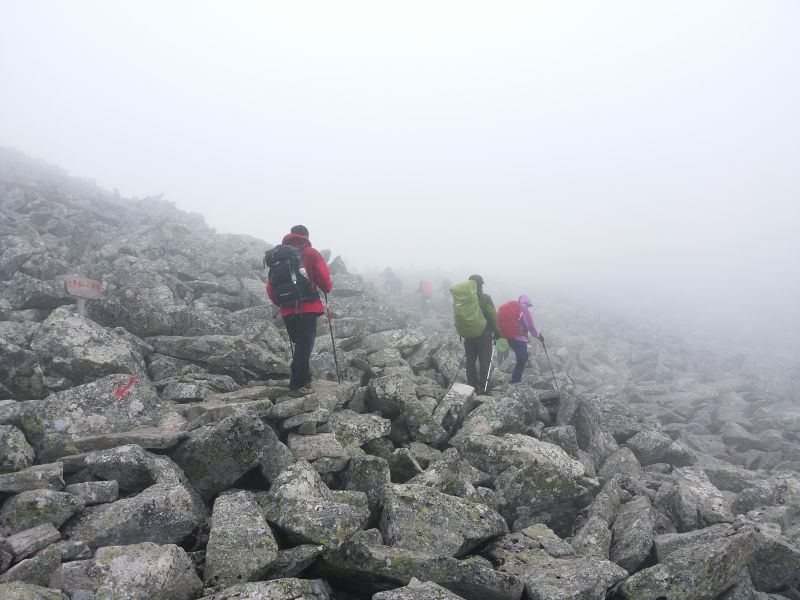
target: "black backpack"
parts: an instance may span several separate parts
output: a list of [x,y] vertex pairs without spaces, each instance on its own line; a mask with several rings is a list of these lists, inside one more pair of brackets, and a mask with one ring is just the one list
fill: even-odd
[[268,277],[275,298],[279,307],[295,306],[302,302],[320,300],[316,285],[307,278],[300,249],[286,245],[279,245],[265,252],[264,261],[264,266],[269,270]]

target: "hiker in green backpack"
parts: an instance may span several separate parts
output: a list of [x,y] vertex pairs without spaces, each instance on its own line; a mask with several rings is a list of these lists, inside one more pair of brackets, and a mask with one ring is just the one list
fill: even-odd
[[[484,279],[479,275],[471,275],[468,281],[453,286],[450,291],[453,298],[454,319],[457,331],[464,340],[466,363],[467,383],[480,394],[485,390],[491,362],[493,338],[499,338],[500,334],[494,305],[491,297],[483,292]],[[478,362],[479,370],[475,368]]]

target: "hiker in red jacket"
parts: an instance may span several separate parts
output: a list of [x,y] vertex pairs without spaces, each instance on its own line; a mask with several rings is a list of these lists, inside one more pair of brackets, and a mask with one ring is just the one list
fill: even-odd
[[[282,244],[299,250],[302,263],[298,272],[292,277],[291,272],[281,280],[276,279],[282,272],[279,267],[274,268],[275,278],[271,267],[266,289],[267,294],[272,302],[281,307],[280,312],[291,340],[294,345],[293,359],[291,364],[290,393],[297,397],[313,393],[309,363],[314,344],[317,327],[317,318],[324,313],[323,305],[319,297],[318,290],[326,294],[331,291],[332,285],[328,266],[318,251],[311,246],[308,229],[302,225],[297,225],[282,239]],[[288,302],[281,298],[296,289],[301,285],[306,286],[299,300]],[[299,276],[299,283],[294,279]]]

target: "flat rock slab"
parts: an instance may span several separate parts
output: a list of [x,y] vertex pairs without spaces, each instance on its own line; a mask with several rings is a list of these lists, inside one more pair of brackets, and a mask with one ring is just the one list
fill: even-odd
[[182,548],[171,544],[162,545],[147,542],[139,544],[98,548],[93,559],[65,563],[62,568],[62,588],[74,598],[89,594],[93,597],[124,598],[142,597],[151,600],[194,600],[202,591],[202,582],[195,573],[194,564]]
[[330,418],[330,422],[337,440],[344,446],[350,446],[359,447],[368,442],[388,435],[391,429],[391,421],[378,415],[366,414],[360,414],[348,409],[333,412]]
[[286,578],[266,582],[248,583],[232,586],[212,595],[204,597],[200,600],[287,600],[291,599],[304,600],[330,600],[331,596],[330,586],[323,580],[317,580]]
[[11,497],[3,505],[0,515],[0,536],[12,534],[41,525],[49,524],[57,529],[70,518],[84,509],[85,505],[84,501],[78,497],[69,493],[50,490],[30,490]]
[[287,445],[297,459],[304,459],[310,461],[315,461],[321,458],[349,458],[349,455],[339,441],[334,433],[319,433],[321,434],[308,435],[290,434],[288,438]]
[[10,582],[8,583],[0,583],[0,598],[4,598],[18,600],[64,600],[60,591],[41,586],[19,582]]
[[421,583],[413,579],[407,586],[384,592],[380,592],[374,595],[372,600],[458,600],[463,598],[432,582]]
[[96,481],[73,484],[66,486],[66,492],[80,498],[86,506],[106,503],[116,501],[118,497],[119,486],[117,481]]
[[434,582],[467,600],[521,600],[524,583],[514,575],[494,570],[484,562],[458,559],[380,545],[365,544],[352,541],[344,543],[340,548],[325,553],[319,564],[320,573],[336,586],[364,596],[396,587],[408,585],[413,578]]
[[59,540],[62,536],[57,529],[51,524],[47,523],[28,529],[7,537],[2,544],[4,549],[8,550],[14,557],[16,562],[29,556],[51,544]]
[[93,382],[54,394],[44,400],[32,402],[20,419],[21,425],[29,441],[36,449],[39,460],[51,460],[61,456],[80,453],[81,449],[75,443],[77,439],[130,431],[144,425],[169,430],[177,430],[185,426],[185,420],[158,396],[155,389],[146,378],[127,375],[109,375]]
[[76,449],[80,452],[87,452],[112,448],[129,444],[139,445],[143,448],[161,450],[173,448],[189,438],[189,432],[178,430],[168,430],[151,427],[143,427],[128,431],[77,438],[73,442]]
[[64,468],[61,462],[40,465],[36,465],[20,471],[0,475],[0,492],[14,494],[29,490],[41,489],[64,490]]
[[508,527],[502,516],[484,505],[439,492],[428,486],[411,484],[397,484],[386,487],[380,528],[387,545],[447,556],[462,556],[483,542],[508,533]]

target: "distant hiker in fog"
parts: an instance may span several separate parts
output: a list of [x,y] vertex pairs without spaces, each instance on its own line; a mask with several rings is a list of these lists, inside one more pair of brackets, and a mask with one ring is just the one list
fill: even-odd
[[445,303],[449,303],[451,296],[450,290],[453,284],[449,279],[444,279],[441,284],[440,289],[443,298]]
[[293,346],[293,357],[291,365],[290,393],[297,397],[313,393],[309,363],[314,344],[317,327],[317,318],[325,312],[319,296],[319,290],[326,294],[331,291],[332,285],[328,267],[322,255],[310,245],[308,228],[298,224],[283,238],[282,243],[266,253],[264,262],[269,271],[266,291],[271,301],[280,307],[280,313]]
[[424,280],[419,283],[418,293],[420,294],[421,308],[421,312],[424,314],[428,312],[432,300],[433,294],[433,288],[430,282]]
[[501,336],[507,339],[511,349],[515,352],[516,363],[512,374],[511,383],[520,383],[528,358],[528,344],[531,340],[531,336],[540,340],[544,345],[544,336],[536,329],[530,310],[532,304],[528,295],[521,295],[517,301],[509,301],[499,307],[497,314]]
[[381,276],[384,280],[384,290],[389,294],[400,294],[402,290],[402,281],[393,271],[389,266],[381,274]]
[[[468,281],[452,286],[450,291],[453,298],[454,319],[457,331],[464,340],[466,364],[467,383],[476,389],[479,394],[483,393],[487,386],[492,356],[492,337],[499,338],[500,334],[495,308],[491,297],[483,292],[484,279],[479,275],[471,275]],[[479,372],[476,368],[476,361],[479,365]]]

